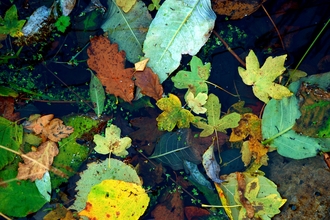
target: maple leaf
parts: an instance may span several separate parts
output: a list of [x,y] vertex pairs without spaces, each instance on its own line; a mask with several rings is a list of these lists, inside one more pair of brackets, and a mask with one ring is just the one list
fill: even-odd
[[181,103],[180,99],[176,96],[170,93],[168,98],[161,98],[161,99],[157,101],[156,105],[163,111],[156,119],[158,123],[158,127],[161,131],[162,130],[172,131],[176,125],[180,128],[189,128],[190,123],[193,120],[194,116],[191,112],[186,109],[183,109]]
[[210,70],[211,66],[210,63],[203,65],[202,61],[198,58],[198,57],[194,56],[193,57],[189,64],[190,64],[191,71],[184,71],[182,70],[177,73],[173,78],[172,76],[172,81],[174,82],[174,86],[179,89],[184,89],[186,88],[194,94],[197,94],[201,92],[204,93],[208,93],[208,87],[206,83],[210,75]]
[[134,84],[140,88],[141,88],[141,93],[150,97],[154,98],[156,101],[162,98],[163,90],[163,88],[159,81],[158,75],[153,72],[148,66],[147,68],[146,68],[142,71],[136,72],[134,75],[136,79]]
[[248,138],[248,140],[244,142],[241,150],[242,156],[242,160],[245,166],[249,164],[252,158],[256,158],[256,163],[259,164],[267,165],[268,156],[267,155],[269,149],[261,144],[262,137],[261,130],[261,120],[255,115],[251,113],[246,113],[241,116],[241,120],[239,121],[239,125],[235,128],[233,128],[230,137],[229,142],[235,142],[242,141]]
[[225,132],[226,134],[226,129],[231,128],[237,127],[240,120],[240,114],[236,113],[232,113],[228,114],[221,118],[220,117],[221,105],[219,101],[218,97],[213,94],[210,94],[206,103],[204,106],[207,110],[206,114],[207,116],[207,121],[206,119],[202,117],[196,116],[194,118],[193,124],[197,127],[204,130],[200,133],[201,138],[202,137],[206,137],[212,134],[216,131]]
[[198,93],[196,97],[194,97],[194,95],[192,92],[188,91],[188,93],[185,99],[187,103],[188,107],[190,107],[193,112],[197,114],[204,113],[208,110],[207,109],[203,107],[201,107],[205,104],[208,97],[206,93]]
[[17,179],[21,180],[25,180],[30,179],[31,181],[35,181],[37,179],[42,179],[44,173],[50,169],[52,162],[53,164],[53,159],[59,152],[58,148],[56,143],[52,141],[48,141],[46,142],[45,142],[37,148],[37,151],[24,154],[22,156],[24,163],[19,163],[18,173],[17,175]]
[[67,126],[63,125],[63,121],[57,118],[53,119],[54,115],[52,114],[41,116],[37,114],[30,116],[29,121],[25,122],[24,128],[30,130],[34,131],[37,134],[41,134],[45,137],[55,142],[57,142],[64,138],[68,137],[70,134],[74,132],[74,130],[71,126]]
[[0,34],[10,34],[11,37],[18,37],[23,35],[23,33],[21,31],[26,21],[24,20],[18,20],[17,9],[18,8],[14,5],[12,5],[6,12],[4,18],[2,19],[0,15]]
[[126,56],[124,51],[118,51],[118,45],[110,43],[109,39],[103,36],[99,36],[91,39],[91,46],[87,50],[88,55],[89,57],[87,61],[88,66],[92,69],[97,72],[97,77],[101,80],[102,85],[106,87],[106,92],[114,95],[121,98],[127,102],[131,102],[134,97],[134,83],[132,79],[134,72],[133,68],[125,68],[125,58]]
[[96,143],[96,147],[93,149],[97,152],[101,154],[107,154],[112,153],[116,155],[117,156],[124,156],[128,155],[128,153],[126,149],[130,147],[131,145],[132,140],[128,137],[120,138],[121,129],[117,127],[118,126],[112,124],[111,126],[106,128],[105,137],[102,136],[98,134],[94,135],[94,142]]
[[239,76],[240,75],[246,85],[253,85],[253,91],[257,98],[266,103],[268,103],[270,97],[276,99],[281,99],[284,97],[290,97],[293,93],[287,88],[279,84],[272,82],[285,71],[284,63],[287,55],[278,56],[274,58],[270,57],[267,58],[264,64],[261,68],[259,64],[258,59],[252,49],[249,54],[246,58],[246,69],[238,67]]

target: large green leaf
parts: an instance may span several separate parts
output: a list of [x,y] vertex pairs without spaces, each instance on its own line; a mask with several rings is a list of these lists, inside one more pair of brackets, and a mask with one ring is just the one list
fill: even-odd
[[[297,120],[301,115],[299,110],[298,99],[296,96],[292,96],[281,100],[275,100],[273,99],[269,101],[265,108],[262,119],[262,135],[264,139],[268,139],[263,143],[270,143],[271,146],[277,148],[278,154],[295,159],[301,159],[315,156],[321,151],[330,151],[329,140],[328,138],[314,138],[302,135],[297,133],[292,129]],[[320,87],[328,86],[330,82],[330,74],[328,73],[323,75],[322,79],[320,75],[304,78],[291,84],[289,88],[293,93],[297,92],[299,87],[302,82],[308,82],[312,84],[318,83]]]
[[126,53],[126,57],[130,62],[134,63],[139,61],[139,58],[142,54],[142,45],[144,40],[146,36],[147,31],[152,19],[143,1],[137,1],[130,11],[128,13],[124,13],[114,2],[114,0],[108,0],[108,7],[109,5],[106,21],[102,26],[103,30],[108,33],[110,41],[119,44],[119,50],[124,50]]
[[[2,145],[13,150],[18,151],[21,144],[22,144],[23,132],[23,128],[22,126],[8,120],[4,118],[0,117],[0,145]],[[0,149],[0,170],[5,166],[13,161],[16,155],[13,153],[3,149]]]
[[159,77],[161,83],[179,66],[182,54],[186,54],[195,55],[206,42],[214,26],[214,22],[216,17],[211,8],[210,0],[166,0],[160,8],[151,24],[143,46],[145,57],[150,58],[148,65]]

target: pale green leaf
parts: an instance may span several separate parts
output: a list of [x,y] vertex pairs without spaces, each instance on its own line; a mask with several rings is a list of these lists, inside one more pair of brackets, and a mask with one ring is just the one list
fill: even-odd
[[39,180],[40,179],[36,179],[35,182],[37,188],[40,193],[44,198],[45,200],[49,202],[51,198],[51,182],[49,173],[47,170],[43,176],[43,178]]
[[212,9],[210,0],[166,0],[160,8],[150,26],[143,47],[145,57],[150,58],[148,65],[159,77],[161,83],[166,80],[169,74],[176,70],[180,63],[182,54],[195,55],[205,43],[208,39],[213,28],[216,16]]
[[90,88],[89,90],[92,103],[93,101],[94,107],[94,111],[98,117],[100,117],[104,109],[105,95],[104,89],[101,82],[100,81],[92,72],[91,75]]
[[189,108],[191,108],[192,111],[197,114],[205,113],[208,110],[204,107],[201,107],[205,104],[208,97],[206,93],[198,93],[196,97],[194,95],[192,92],[188,92],[188,94],[185,98],[187,104]]
[[257,98],[266,103],[269,101],[269,97],[276,99],[280,99],[284,97],[288,97],[292,95],[292,92],[287,88],[279,84],[272,82],[285,71],[284,63],[286,58],[286,55],[279,56],[274,58],[270,57],[267,58],[263,66],[259,68],[260,67],[258,59],[252,49],[249,54],[246,58],[246,69],[242,68],[243,67],[238,67],[238,71],[243,80],[244,83],[248,85],[253,85],[253,91]]

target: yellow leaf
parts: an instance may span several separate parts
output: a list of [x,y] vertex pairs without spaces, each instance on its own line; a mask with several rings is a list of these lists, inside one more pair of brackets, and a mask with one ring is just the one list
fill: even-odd
[[149,58],[142,60],[134,64],[135,66],[135,70],[138,71],[144,71],[145,68],[149,60]]
[[218,183],[214,182],[215,186],[217,191],[223,207],[224,208],[227,215],[230,219],[231,220],[235,219],[233,218],[231,208],[229,208],[230,204],[227,200],[227,199],[223,191]]
[[187,103],[187,104],[191,109],[193,112],[197,114],[204,113],[208,110],[207,109],[203,107],[201,107],[205,104],[208,97],[206,93],[198,93],[196,97],[195,98],[193,93],[189,91],[185,99]]
[[91,190],[89,194],[85,209],[80,212],[79,211],[79,215],[86,216],[90,219],[109,219],[128,220],[139,219],[140,216],[142,216],[148,206],[150,200],[146,192],[141,186],[134,183],[126,182],[118,180],[109,179],[103,181],[99,184],[95,185]]
[[117,156],[125,156],[129,153],[125,150],[131,146],[131,142],[132,140],[128,137],[120,138],[121,129],[114,125],[110,125],[112,126],[106,128],[106,132],[104,137],[98,134],[94,135],[94,142],[96,143],[96,147],[93,149],[97,152],[101,154],[105,154],[112,153],[116,155]]
[[246,69],[242,68],[243,67],[238,67],[238,71],[243,80],[244,83],[248,85],[253,85],[253,91],[257,98],[266,103],[269,101],[269,97],[276,99],[281,99],[284,97],[290,97],[293,93],[287,88],[279,84],[272,82],[285,71],[284,63],[287,55],[278,56],[274,58],[270,57],[267,58],[264,64],[261,68],[259,64],[258,59],[252,49],[249,54],[246,58]]
[[121,8],[125,13],[129,12],[132,7],[133,7],[136,2],[136,0],[116,0],[116,2],[117,6]]

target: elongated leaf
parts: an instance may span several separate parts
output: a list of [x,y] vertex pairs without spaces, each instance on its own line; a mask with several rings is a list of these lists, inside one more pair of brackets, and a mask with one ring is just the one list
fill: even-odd
[[91,72],[90,90],[90,96],[92,101],[94,105],[94,110],[98,117],[101,115],[104,109],[105,94],[104,89],[99,79],[92,73]]
[[135,3],[131,10],[127,13],[124,13],[113,1],[115,0],[108,0],[108,10],[106,22],[102,26],[103,30],[108,33],[110,41],[119,44],[119,50],[124,50],[126,53],[126,57],[130,62],[134,63],[139,61],[139,58],[142,54],[142,45],[147,33],[147,31],[152,19],[143,1],[139,1]]
[[163,135],[158,142],[152,155],[149,159],[155,158],[159,162],[160,162],[164,165],[168,165],[174,170],[183,169],[183,159],[198,164],[201,162],[201,158],[196,155],[192,149],[188,144],[189,143],[187,139],[188,137],[188,129],[183,129],[178,132],[169,132]]
[[161,84],[178,66],[181,60],[181,54],[186,54],[195,55],[206,42],[214,26],[214,22],[216,17],[211,8],[210,0],[166,0],[162,5],[151,24],[144,43],[143,50],[145,54],[145,57],[150,58],[148,65],[159,76]]
[[214,151],[214,146],[213,143],[203,155],[203,159],[202,163],[208,177],[212,179],[211,180],[217,183],[220,183],[224,181],[219,179],[220,167],[218,163],[215,158]]

